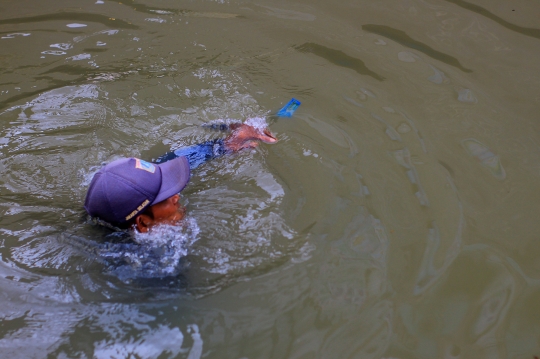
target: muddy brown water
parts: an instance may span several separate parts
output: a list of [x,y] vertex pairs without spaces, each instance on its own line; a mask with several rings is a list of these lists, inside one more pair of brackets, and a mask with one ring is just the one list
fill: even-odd
[[[540,4],[533,1],[441,0],[325,1],[129,0],[51,1],[2,0],[0,12],[0,353],[10,358],[394,358],[533,358],[540,355],[540,51]],[[122,235],[92,223],[81,208],[89,181],[102,164],[129,155],[151,160],[169,150],[223,135],[200,125],[220,119],[241,120],[264,117],[280,142],[215,160],[198,168],[181,196],[190,213],[183,228],[165,228],[135,245],[124,242]],[[293,96],[303,102],[293,119],[270,116]]]

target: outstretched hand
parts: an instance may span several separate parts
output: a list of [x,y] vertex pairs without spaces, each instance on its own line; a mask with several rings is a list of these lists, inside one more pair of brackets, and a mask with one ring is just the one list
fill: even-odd
[[225,145],[226,149],[235,152],[240,150],[244,148],[253,148],[257,147],[260,141],[267,143],[274,143],[278,140],[272,135],[268,129],[260,130],[249,125],[245,124],[241,124],[234,127],[233,131],[225,140]]

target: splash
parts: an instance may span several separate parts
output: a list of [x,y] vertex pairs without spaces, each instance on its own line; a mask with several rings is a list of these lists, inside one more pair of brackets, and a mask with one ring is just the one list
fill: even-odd
[[251,126],[262,132],[263,130],[267,128],[268,125],[265,118],[261,117],[252,117],[254,118],[250,118],[244,122],[246,123],[246,124]]
[[[222,131],[226,131],[231,129],[231,125],[237,125],[242,123],[242,121],[234,119],[218,119],[212,120],[206,123],[202,124],[202,127],[209,128]],[[267,120],[263,117],[252,117],[243,122],[246,124],[253,127],[261,132],[268,127]]]
[[114,233],[108,236],[109,242],[97,245],[94,253],[109,266],[109,271],[123,281],[127,281],[137,278],[160,278],[179,275],[181,268],[180,259],[187,255],[190,247],[198,238],[199,228],[194,218],[187,218],[181,226],[174,226],[164,225],[153,228],[150,233],[136,233],[131,237],[132,242],[117,242],[118,237],[125,237],[125,233]]
[[208,128],[221,131],[226,131],[230,130],[231,125],[235,125],[243,123],[239,120],[233,119],[215,119],[217,120],[212,120],[206,123],[202,124],[202,127]]

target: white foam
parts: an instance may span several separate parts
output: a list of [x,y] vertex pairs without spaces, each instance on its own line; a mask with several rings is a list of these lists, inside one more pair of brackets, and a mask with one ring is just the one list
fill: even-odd
[[76,23],[73,23],[65,25],[70,28],[78,28],[85,27],[88,25],[84,24]]
[[110,263],[110,271],[122,280],[127,280],[137,278],[159,278],[178,275],[180,271],[180,259],[188,254],[189,248],[198,239],[199,228],[194,218],[187,217],[180,226],[163,225],[155,227],[148,233],[135,233],[133,237],[134,243],[108,243],[99,247],[97,253],[100,257]]
[[146,18],[145,21],[161,23],[165,23],[166,21],[165,19],[157,18]]
[[56,50],[45,50],[47,51],[43,51],[40,53],[47,55],[53,55],[58,56],[67,54],[65,53],[67,52]]
[[61,50],[67,50],[72,48],[72,45],[68,43],[57,43],[49,45],[51,46],[49,47],[53,48],[57,48]]
[[190,324],[192,325],[188,325],[188,333],[192,332],[191,333],[191,336],[193,340],[193,344],[188,355],[187,359],[200,359],[200,358],[202,354],[203,345],[203,341],[199,332],[199,327],[195,324]]
[[263,117],[252,117],[254,118],[250,118],[244,122],[244,123],[253,127],[262,132],[262,131],[268,127],[268,125],[265,118]]
[[178,328],[170,328],[160,325],[157,329],[149,332],[136,341],[132,339],[125,341],[102,341],[95,344],[94,357],[99,358],[114,358],[119,357],[126,358],[130,357],[153,358],[157,358],[161,356],[165,353],[169,353],[172,357],[176,357],[180,353],[183,340],[183,335]]
[[68,58],[66,59],[71,59],[73,61],[77,61],[89,59],[91,58],[91,55],[86,53],[84,53],[82,54],[76,55]]
[[29,33],[12,33],[1,37],[1,39],[12,39],[18,36],[26,37],[32,35]]

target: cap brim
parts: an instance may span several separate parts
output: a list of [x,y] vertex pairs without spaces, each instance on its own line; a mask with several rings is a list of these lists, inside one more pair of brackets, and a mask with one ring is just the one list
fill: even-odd
[[161,171],[162,179],[161,187],[159,192],[155,199],[151,204],[152,205],[160,202],[180,192],[188,183],[190,176],[190,172],[189,163],[186,157],[182,156],[161,164],[157,164]]

